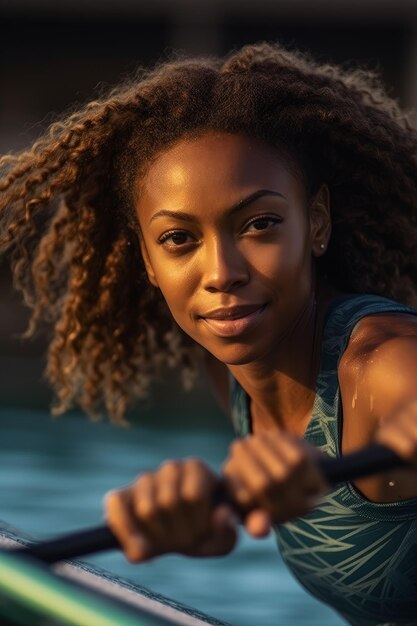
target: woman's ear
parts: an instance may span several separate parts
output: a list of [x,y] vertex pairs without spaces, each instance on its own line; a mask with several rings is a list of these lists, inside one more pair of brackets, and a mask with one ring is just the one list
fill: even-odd
[[155,275],[144,240],[141,234],[139,234],[139,240],[141,252],[144,263],[146,273],[148,277],[149,282],[155,287],[159,287],[158,283],[156,279]]
[[326,251],[329,243],[331,231],[330,196],[328,186],[323,184],[315,196],[310,206],[310,228],[312,252],[314,256],[318,257],[323,255]]

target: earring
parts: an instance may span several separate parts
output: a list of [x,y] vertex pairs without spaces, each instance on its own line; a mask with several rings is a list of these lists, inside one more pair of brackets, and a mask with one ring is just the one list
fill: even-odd
[[320,247],[323,251],[325,249],[325,245],[322,243],[321,242]]

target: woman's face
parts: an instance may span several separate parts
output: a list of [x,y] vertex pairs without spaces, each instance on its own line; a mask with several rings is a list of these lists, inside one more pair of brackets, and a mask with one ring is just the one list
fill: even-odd
[[328,220],[326,193],[322,190],[316,197],[314,206],[308,207],[303,180],[294,167],[280,152],[262,141],[239,135],[208,133],[198,138],[182,140],[161,154],[152,165],[138,188],[137,213],[142,233],[141,246],[150,281],[160,289],[175,320],[185,332],[221,361],[233,365],[244,364],[270,357],[284,337],[288,337],[310,300],[312,289],[312,256],[321,254],[320,243],[327,244]]

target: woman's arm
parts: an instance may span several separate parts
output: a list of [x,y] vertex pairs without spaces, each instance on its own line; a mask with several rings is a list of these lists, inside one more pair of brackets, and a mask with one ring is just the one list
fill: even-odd
[[[352,338],[340,364],[339,375],[343,409],[342,452],[346,454],[375,440],[387,446],[411,463],[417,462],[417,317],[402,314],[371,316],[363,320]],[[358,481],[354,483],[366,498],[376,502],[388,502],[417,496],[416,469],[401,469]]]
[[[183,461],[167,461],[158,470],[140,476],[132,485],[110,492],[105,499],[106,520],[122,546],[126,557],[133,562],[145,561],[163,553],[176,552],[192,556],[211,556],[229,553],[236,541],[235,518],[229,506],[213,507],[213,495],[219,478],[199,459],[188,459]],[[230,409],[228,372],[227,367],[207,352],[205,356],[205,364],[210,384],[220,407],[230,416]]]

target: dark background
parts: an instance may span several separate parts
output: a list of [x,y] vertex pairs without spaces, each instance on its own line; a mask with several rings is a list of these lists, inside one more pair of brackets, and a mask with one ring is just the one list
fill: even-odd
[[[318,59],[353,66],[359,65],[378,70],[389,93],[412,113],[417,107],[417,0],[185,0],[89,0],[57,1],[3,0],[0,12],[1,23],[0,52],[1,65],[0,134],[0,149],[2,153],[23,148],[46,127],[52,115],[93,97],[98,86],[116,83],[120,77],[133,71],[139,65],[148,65],[176,50],[197,54],[223,53],[235,47],[260,40],[279,41],[292,47],[312,52]],[[42,380],[45,338],[22,342],[16,336],[26,328],[27,312],[21,305],[19,296],[12,292],[7,264],[4,259],[0,264],[0,405],[47,406],[50,394]]]

